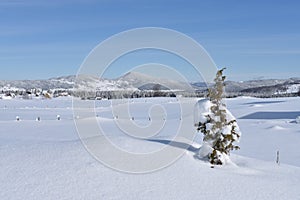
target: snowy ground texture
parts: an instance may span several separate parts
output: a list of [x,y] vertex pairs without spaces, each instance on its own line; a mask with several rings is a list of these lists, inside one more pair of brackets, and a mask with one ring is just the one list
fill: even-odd
[[[240,145],[241,149],[230,156],[234,164],[212,168],[208,162],[194,158],[202,139],[201,135],[197,136],[193,144],[180,159],[170,166],[156,172],[145,174],[131,174],[118,172],[102,165],[87,152],[78,138],[72,115],[72,103],[70,97],[50,100],[0,100],[0,199],[168,199],[296,199],[300,199],[300,124],[296,124],[296,119],[300,114],[300,98],[257,99],[253,98],[240,98],[230,99],[226,101],[228,108],[237,119],[242,133]],[[160,104],[164,106],[167,113],[165,126],[159,134],[154,136],[153,140],[134,140],[123,134],[115,125],[114,120],[131,120],[129,119],[115,119],[110,110],[110,101],[96,101],[96,110],[98,114],[98,120],[104,130],[114,141],[120,147],[133,152],[149,151],[169,145],[167,141],[173,138],[180,120],[180,111],[176,105],[176,99],[159,98],[157,99],[142,99],[130,100],[130,111],[136,123],[142,126],[148,125],[148,115],[147,111],[153,104]],[[280,165],[276,164],[276,151],[280,151]],[[153,116],[153,120],[164,120],[162,116]],[[195,127],[191,127],[185,131],[195,131]],[[182,148],[179,143],[172,148]],[[61,117],[60,121],[56,120],[57,114]],[[20,121],[16,121],[16,116],[20,116]],[[36,117],[40,117],[41,121],[36,121]]]

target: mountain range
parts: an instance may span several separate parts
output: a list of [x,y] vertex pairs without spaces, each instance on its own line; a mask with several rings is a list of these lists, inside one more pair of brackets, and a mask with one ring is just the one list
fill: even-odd
[[[23,90],[23,91],[35,89],[48,90],[67,90],[74,91],[74,88],[84,91],[96,90],[99,91],[134,91],[138,90],[142,91],[153,90],[186,91],[196,91],[199,93],[205,93],[210,85],[203,82],[184,83],[176,80],[173,80],[158,78],[137,72],[129,72],[118,78],[114,79],[101,79],[90,76],[85,76],[77,77],[73,75],[54,78],[43,80],[0,80],[0,92],[4,93],[7,91],[14,91]],[[289,79],[270,79],[260,80],[238,81],[226,81],[226,93],[227,93],[233,96],[246,95],[252,96],[273,95],[282,95],[299,93],[300,89],[300,78],[291,78]]]

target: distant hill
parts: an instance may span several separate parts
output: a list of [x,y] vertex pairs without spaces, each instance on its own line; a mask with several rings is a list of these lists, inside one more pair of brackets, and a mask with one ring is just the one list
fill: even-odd
[[300,78],[292,78],[288,79],[275,79],[257,80],[253,80],[241,82],[226,81],[226,91],[227,93],[248,95],[249,96],[266,96],[268,97],[273,95],[274,96],[298,94],[300,91]]
[[[187,94],[197,92],[200,96],[207,93],[207,84],[203,82],[196,82],[188,84],[180,81],[158,78],[137,72],[129,72],[116,79],[101,79],[91,76],[82,76],[79,78],[73,75],[54,78],[43,80],[0,80],[0,93],[4,94],[10,91],[26,91],[36,89],[47,91],[65,91],[74,92],[75,88],[81,91],[97,91],[101,92],[124,91],[144,91],[158,90],[181,91]],[[288,79],[270,79],[260,80],[238,81],[226,81],[226,93],[230,96],[239,96],[243,95],[264,97],[275,96],[297,95],[300,90],[300,78],[292,78]]]

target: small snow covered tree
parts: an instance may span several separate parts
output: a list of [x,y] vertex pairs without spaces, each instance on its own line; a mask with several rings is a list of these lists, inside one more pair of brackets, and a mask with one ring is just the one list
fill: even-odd
[[221,165],[226,163],[229,159],[230,150],[239,149],[239,147],[235,144],[239,139],[241,134],[238,126],[235,119],[226,108],[225,104],[222,100],[224,93],[225,80],[226,76],[223,76],[223,72],[224,68],[217,72],[214,86],[209,89],[208,95],[208,99],[204,104],[204,108],[200,114],[204,115],[200,121],[197,125],[197,130],[203,132],[203,143],[199,153],[202,157],[207,157],[211,164],[217,165]]

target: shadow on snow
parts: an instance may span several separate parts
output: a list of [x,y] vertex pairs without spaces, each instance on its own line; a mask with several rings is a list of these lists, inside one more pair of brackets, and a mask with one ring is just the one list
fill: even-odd
[[263,104],[269,104],[278,103],[282,103],[286,101],[258,101],[256,102],[243,103],[243,105],[248,105]]
[[206,158],[201,158],[198,153],[200,149],[201,148],[197,148],[187,143],[174,141],[163,139],[146,139],[146,141],[155,142],[167,145],[169,145],[176,148],[180,148],[191,152],[194,153],[193,157],[198,160],[201,160],[205,162],[208,162],[208,159]]
[[241,119],[296,119],[298,115],[299,117],[300,115],[300,111],[295,111],[277,112],[267,112],[263,111],[265,112],[257,112],[249,114],[245,116],[238,118]]
[[189,144],[182,142],[173,141],[169,140],[161,139],[147,139],[147,141],[154,142],[155,142],[168,145],[178,148],[185,149],[196,154],[199,149]]

